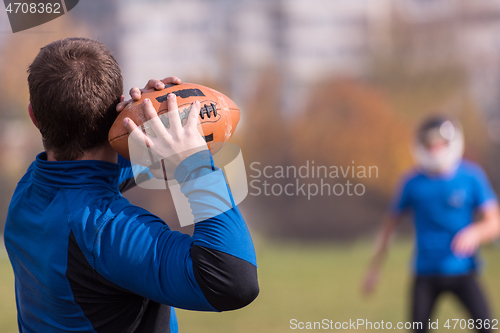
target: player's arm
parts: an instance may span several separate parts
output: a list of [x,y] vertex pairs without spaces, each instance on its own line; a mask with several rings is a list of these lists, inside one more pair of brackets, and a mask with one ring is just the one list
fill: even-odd
[[381,267],[387,255],[390,244],[394,236],[396,228],[400,219],[399,215],[390,213],[386,215],[383,221],[378,234],[376,242],[375,249],[362,285],[362,290],[363,294],[367,295],[371,294],[374,290],[378,281]]
[[468,257],[472,256],[481,244],[492,241],[500,236],[500,217],[498,200],[486,174],[479,166],[472,170],[472,182],[473,186],[471,190],[471,194],[476,208],[480,216],[479,220],[470,224],[458,232],[453,239],[451,245],[451,249],[455,255],[462,257]]
[[[140,208],[128,204],[124,207],[112,207],[111,210],[119,212],[102,226],[93,246],[94,269],[108,280],[132,292],[157,302],[184,309],[208,311],[221,311],[237,309],[247,305],[254,300],[259,292],[255,254],[250,234],[244,220],[227,189],[227,185],[221,173],[213,172],[213,165],[209,162],[211,153],[207,150],[191,156],[185,169],[191,169],[185,176],[196,181],[185,183],[186,188],[181,189],[195,205],[206,205],[204,209],[197,209],[196,217],[205,215],[213,216],[195,224],[195,230],[192,237],[169,229],[167,225],[157,217]],[[213,210],[232,206],[232,207],[214,216]],[[209,204],[204,203],[204,198],[213,201]]]
[[[181,185],[181,191],[187,196],[197,222],[193,237],[171,230],[158,218],[136,207],[112,208],[117,214],[111,213],[112,218],[104,222],[92,248],[95,269],[107,279],[128,290],[161,303],[192,310],[221,311],[240,308],[250,303],[258,295],[258,289],[255,254],[248,229],[232,197],[222,172],[214,167],[210,152],[196,128],[199,109],[199,103],[192,104],[195,109],[190,113],[186,126],[182,127],[178,112],[167,112],[171,125],[169,131],[163,126],[150,102],[146,100],[143,104],[146,119],[152,120],[151,127],[155,132],[155,136],[145,136],[129,118],[125,125],[131,136],[165,160],[167,178],[174,176]],[[174,95],[169,95],[167,101],[170,110],[175,110],[177,103]]]
[[[181,185],[181,191],[187,197],[196,222],[190,252],[193,263],[193,272],[199,286],[209,303],[219,311],[229,310],[243,307],[253,300],[258,294],[258,286],[255,253],[249,231],[234,201],[222,171],[214,166],[210,151],[207,149],[189,157],[175,170],[175,178]],[[205,165],[201,170],[197,165]]]
[[391,242],[394,236],[396,227],[397,227],[399,220],[399,215],[388,214],[384,219],[377,238],[374,254],[372,258],[370,266],[373,267],[380,267],[382,264],[386,256]]
[[386,257],[397,226],[406,209],[411,206],[411,201],[409,193],[411,192],[408,180],[404,179],[399,189],[393,198],[387,214],[383,221],[379,231],[375,247],[375,249],[362,285],[362,293],[368,295],[373,292],[377,284],[381,267]]
[[490,242],[496,239],[500,236],[500,209],[497,200],[491,200],[480,207],[480,219],[460,231],[454,238],[451,245],[454,253],[458,256],[468,257],[474,254],[480,245],[486,243]]

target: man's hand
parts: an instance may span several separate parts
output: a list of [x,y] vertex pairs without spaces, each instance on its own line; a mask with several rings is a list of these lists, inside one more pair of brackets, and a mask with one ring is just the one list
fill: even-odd
[[157,113],[149,99],[145,99],[142,104],[142,109],[147,122],[139,128],[129,117],[124,119],[124,124],[132,139],[138,143],[144,149],[149,149],[155,159],[161,161],[162,168],[158,168],[150,169],[155,177],[165,179],[172,179],[176,168],[183,160],[193,154],[202,150],[208,149],[205,140],[200,134],[197,129],[198,116],[200,111],[200,103],[197,101],[191,105],[186,125],[182,126],[178,110],[176,98],[175,94],[169,94],[167,98],[168,113],[160,116],[164,117],[167,116],[171,127],[167,128],[158,116]]
[[473,255],[481,244],[481,240],[482,238],[480,233],[477,229],[476,225],[471,225],[458,232],[455,236],[452,241],[451,247],[454,254],[459,257],[469,257]]
[[144,91],[152,89],[161,90],[165,88],[165,85],[174,84],[180,84],[183,82],[177,77],[168,77],[162,80],[154,79],[150,79],[143,89],[139,89],[138,87],[134,87],[130,89],[129,93],[132,98],[126,101],[124,95],[121,96],[121,101],[116,108],[117,112],[121,112],[128,104],[135,101],[140,100],[141,96]]
[[378,283],[379,279],[380,271],[378,267],[371,267],[366,274],[361,287],[361,291],[364,296],[368,296],[372,294],[374,291]]
[[480,245],[494,240],[500,236],[500,211],[498,203],[496,201],[492,201],[482,206],[481,211],[482,218],[459,231],[454,237],[451,244],[451,250],[456,256],[463,257],[470,257],[476,252]]

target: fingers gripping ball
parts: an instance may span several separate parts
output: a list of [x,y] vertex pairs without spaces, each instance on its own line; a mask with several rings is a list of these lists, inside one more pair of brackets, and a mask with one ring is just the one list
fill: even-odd
[[[112,147],[123,157],[130,159],[128,143],[128,132],[123,124],[123,120],[128,117],[132,120],[139,126],[147,122],[142,109],[142,101],[147,98],[150,99],[158,115],[164,114],[168,112],[167,99],[168,94],[172,93],[176,95],[179,115],[183,126],[187,121],[191,104],[195,101],[199,101],[201,106],[198,118],[198,123],[197,127],[199,132],[204,138],[213,155],[230,139],[240,119],[240,110],[234,102],[223,94],[213,89],[200,85],[188,83],[177,85],[173,85],[162,90],[150,90],[143,93],[140,100],[126,106],[119,114],[109,132],[108,139]],[[169,128],[169,117],[162,117],[165,126]]]

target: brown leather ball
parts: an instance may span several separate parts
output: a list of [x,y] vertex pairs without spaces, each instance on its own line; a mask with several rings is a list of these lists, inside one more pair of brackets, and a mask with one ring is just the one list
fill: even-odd
[[171,85],[162,90],[150,90],[142,93],[141,99],[126,106],[120,113],[109,131],[108,139],[112,147],[123,157],[130,159],[128,145],[128,133],[123,123],[123,119],[128,117],[132,120],[139,126],[143,124],[146,120],[143,113],[142,106],[142,101],[146,98],[150,99],[159,116],[169,111],[167,107],[167,94],[172,93],[177,96],[177,104],[183,126],[187,119],[187,109],[194,101],[198,100],[201,105],[199,117],[198,130],[204,137],[210,150],[214,154],[230,139],[240,119],[240,110],[236,104],[229,98],[223,94],[211,88],[196,84],[188,83],[184,83],[179,85]]

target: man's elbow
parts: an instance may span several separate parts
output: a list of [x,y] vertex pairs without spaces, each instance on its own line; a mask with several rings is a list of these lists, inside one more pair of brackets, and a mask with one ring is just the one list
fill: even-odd
[[255,300],[259,293],[259,287],[257,277],[255,273],[255,277],[247,278],[242,281],[238,281],[233,285],[231,289],[227,290],[225,295],[219,298],[218,303],[217,310],[222,311],[227,311],[239,309],[244,307],[248,305]]
[[199,246],[192,246],[191,253],[195,277],[207,301],[218,311],[224,311],[235,310],[249,305],[259,294],[259,289],[257,273],[257,268],[252,264],[244,260],[223,252]]
[[498,239],[500,236],[500,208],[497,202],[493,205],[490,206],[488,210],[484,213],[484,217],[488,226],[488,227],[485,233],[486,234],[486,238],[490,240],[490,241]]

